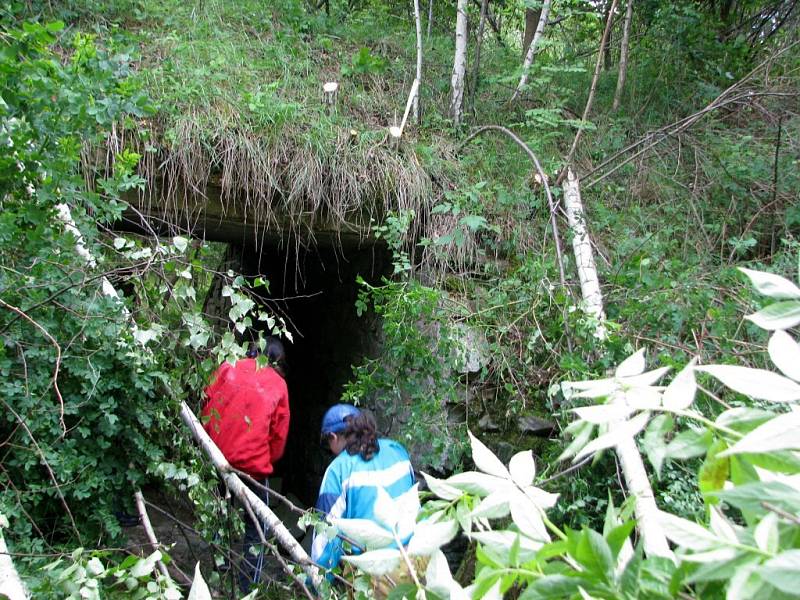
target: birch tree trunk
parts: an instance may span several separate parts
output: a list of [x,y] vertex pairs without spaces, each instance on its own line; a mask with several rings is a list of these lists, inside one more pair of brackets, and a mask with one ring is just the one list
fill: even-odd
[[184,422],[222,476],[231,492],[243,503],[250,506],[259,519],[266,522],[269,528],[283,547],[297,563],[301,565],[304,571],[310,578],[315,587],[319,587],[321,578],[318,568],[312,563],[307,553],[268,506],[233,472],[227,460],[205,431],[195,415],[185,402],[181,402],[181,417]]
[[600,340],[606,339],[607,333],[604,323],[605,319],[602,295],[591,243],[587,228],[581,199],[578,179],[569,168],[567,178],[564,184],[564,202],[569,226],[573,234],[573,250],[579,278],[585,312],[593,317],[597,323],[594,336]]
[[10,555],[2,533],[2,525],[0,525],[0,597],[4,597],[10,600],[27,600],[29,595],[21,579],[14,566],[11,555]]
[[512,101],[516,99],[526,84],[531,66],[540,40],[543,34],[543,31],[547,22],[551,5],[551,0],[544,0],[541,11],[538,24],[532,40],[524,59],[521,78],[511,99]]
[[[421,87],[422,79],[422,29],[420,7],[420,0],[413,0],[414,4],[415,21],[416,29],[416,48],[417,52],[416,61],[416,80]],[[421,118],[419,86],[413,100],[413,112],[416,123],[419,124]]]
[[[622,469],[626,486],[635,499],[634,506],[638,530],[642,538],[645,554],[649,556],[673,557],[659,520],[659,512],[648,476],[633,436],[628,433],[622,433],[615,447]],[[573,249],[577,266],[584,306],[586,312],[595,316],[598,321],[595,336],[602,340],[606,335],[603,301],[580,195],[579,181],[572,171],[568,168],[564,188],[564,199],[568,222],[573,234]],[[623,557],[630,554],[628,548]]]
[[452,95],[450,106],[450,111],[453,121],[456,126],[460,125],[462,118],[467,52],[467,0],[458,0],[457,7],[457,16],[455,42],[455,47],[454,64],[451,81]]
[[428,40],[431,34],[433,18],[433,0],[429,0],[428,11],[427,32],[426,34]]
[[612,111],[617,111],[620,105],[627,75],[630,30],[632,21],[633,4],[634,0],[627,0],[626,13],[623,28],[623,34],[621,42],[618,78],[614,97],[612,105]]
[[621,465],[628,492],[634,496],[634,511],[636,518],[638,532],[642,539],[645,556],[658,556],[674,560],[674,555],[670,548],[659,519],[659,512],[651,485],[640,453],[632,435],[624,434],[616,445],[615,450]]

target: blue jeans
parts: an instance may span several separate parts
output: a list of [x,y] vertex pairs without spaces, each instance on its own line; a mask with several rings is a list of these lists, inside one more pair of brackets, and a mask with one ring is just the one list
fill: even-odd
[[[239,585],[242,592],[247,594],[252,586],[259,583],[264,564],[264,549],[256,526],[250,516],[245,511],[245,519],[246,523],[244,536],[241,547],[241,552],[243,557],[239,567]],[[267,491],[256,487],[246,481],[244,483],[267,505],[269,505],[269,495]],[[266,521],[259,519],[262,532],[266,538],[269,532]],[[268,479],[258,481],[268,488]]]

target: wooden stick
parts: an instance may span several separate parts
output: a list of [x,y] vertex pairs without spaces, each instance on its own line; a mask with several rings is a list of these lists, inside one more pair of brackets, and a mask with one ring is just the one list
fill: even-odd
[[[141,491],[137,490],[134,495],[137,508],[145,532],[153,550],[158,550],[160,546],[151,523],[147,512],[143,495]],[[173,581],[166,566],[160,559],[156,564],[163,576],[170,581]],[[180,574],[186,583],[192,585],[192,579],[187,576],[183,571],[177,569]]]

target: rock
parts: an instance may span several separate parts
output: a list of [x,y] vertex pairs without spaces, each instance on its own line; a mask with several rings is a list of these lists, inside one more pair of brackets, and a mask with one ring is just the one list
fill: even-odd
[[483,431],[499,431],[500,427],[493,421],[489,413],[486,413],[479,419],[478,424],[479,428]]
[[518,427],[522,433],[542,437],[550,437],[556,430],[556,424],[550,421],[534,416],[527,415],[520,417]]

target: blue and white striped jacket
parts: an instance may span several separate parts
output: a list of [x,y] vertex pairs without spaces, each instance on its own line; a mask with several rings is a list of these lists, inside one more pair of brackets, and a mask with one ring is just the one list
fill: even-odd
[[[415,476],[406,450],[400,443],[388,439],[378,439],[379,451],[367,462],[359,454],[351,455],[344,451],[337,456],[327,469],[322,482],[316,508],[332,518],[365,519],[374,519],[374,507],[376,500],[378,487],[382,487],[391,498],[397,498],[410,489],[415,483]],[[312,544],[312,560],[321,566],[331,568],[337,566],[344,552],[340,538],[330,539],[322,533],[316,533]]]

